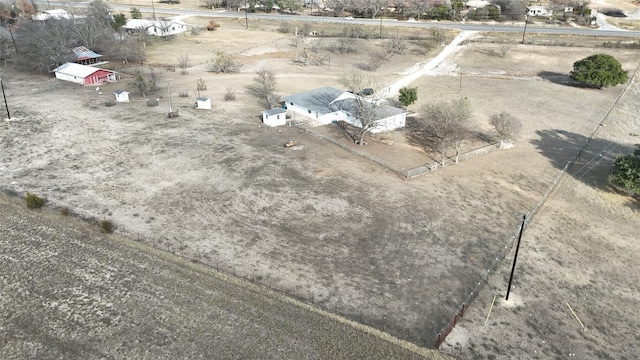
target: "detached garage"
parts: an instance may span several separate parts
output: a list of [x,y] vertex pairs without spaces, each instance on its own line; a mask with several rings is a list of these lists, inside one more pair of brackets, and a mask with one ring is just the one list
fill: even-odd
[[55,74],[56,78],[63,80],[72,82],[87,86],[90,85],[99,85],[106,82],[116,82],[116,72],[83,65],[75,63],[66,63],[53,70]]

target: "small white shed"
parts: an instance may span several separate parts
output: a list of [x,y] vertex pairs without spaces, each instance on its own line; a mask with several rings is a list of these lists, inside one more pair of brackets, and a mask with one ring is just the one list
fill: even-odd
[[122,90],[117,90],[115,91],[114,92],[115,100],[118,102],[129,102],[129,92]]
[[211,109],[211,102],[210,98],[202,97],[197,97],[196,100],[197,109]]
[[277,108],[263,111],[263,123],[268,126],[273,127],[278,126],[282,126],[286,124],[286,110],[282,108]]

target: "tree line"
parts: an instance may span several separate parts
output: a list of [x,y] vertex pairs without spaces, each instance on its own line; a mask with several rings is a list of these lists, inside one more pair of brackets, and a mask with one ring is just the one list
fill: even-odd
[[[375,18],[384,15],[388,16],[392,14],[397,17],[403,18],[453,20],[460,20],[465,17],[472,20],[492,19],[497,21],[504,20],[521,20],[525,18],[526,8],[530,2],[526,0],[489,0],[489,6],[478,8],[467,8],[464,0],[453,0],[444,2],[440,0],[411,0],[407,1],[387,0],[204,0],[203,6],[210,8],[245,9],[249,12],[271,12],[275,10],[292,13],[300,11],[305,7],[317,12],[318,15],[335,16],[351,15],[356,17]],[[589,16],[590,12],[588,8],[589,0],[551,0],[549,5],[561,14],[566,7],[573,7],[575,16]]]
[[[10,31],[15,52],[15,61],[16,65],[31,71],[45,73],[62,64],[74,60],[73,48],[83,46],[98,53],[107,54],[109,58],[124,62],[140,62],[144,60],[145,56],[143,49],[146,40],[140,37],[146,37],[146,32],[134,35],[124,32],[122,28],[126,21],[124,14],[111,15],[108,4],[101,0],[93,0],[85,10],[73,9],[68,17],[43,20],[31,20],[37,8],[33,4],[32,9],[22,13],[15,13],[5,8],[0,10],[0,16],[4,24]],[[3,39],[5,46],[9,39]]]

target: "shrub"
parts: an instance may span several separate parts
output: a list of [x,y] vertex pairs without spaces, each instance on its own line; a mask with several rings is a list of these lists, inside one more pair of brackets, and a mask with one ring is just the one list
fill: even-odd
[[116,106],[116,101],[114,100],[109,100],[105,102],[105,106],[108,107]]
[[287,34],[291,33],[291,27],[288,21],[283,21],[278,29],[278,31],[282,33]]
[[112,233],[114,228],[113,224],[108,220],[104,219],[103,219],[99,221],[99,223],[100,231],[103,233]]
[[69,209],[66,207],[64,207],[60,209],[61,215],[66,216],[70,215],[69,214]]
[[216,22],[215,20],[210,20],[209,25],[208,23],[207,30],[210,31],[214,31],[221,26],[217,23]]
[[236,100],[236,98],[235,91],[232,89],[231,88],[227,88],[224,96],[224,100],[227,101],[232,101]]
[[600,88],[607,86],[613,86],[625,83],[628,79],[628,75],[627,71],[623,70],[620,63],[613,56],[605,54],[596,54],[575,62],[573,65],[573,70],[570,74],[571,79],[583,84]]
[[399,100],[402,105],[406,107],[407,106],[411,105],[417,101],[417,87],[404,87],[399,90]]
[[140,10],[136,7],[132,7],[130,10],[130,14],[132,19],[140,19],[142,18],[142,14]]
[[239,72],[240,68],[240,64],[235,55],[234,55],[222,51],[216,52],[213,61],[209,65],[208,70],[212,72],[220,73],[230,73]]
[[38,196],[34,194],[27,192],[26,195],[26,204],[28,208],[33,209],[40,208],[44,205],[44,200]]
[[616,157],[610,174],[608,180],[612,184],[623,189],[630,194],[636,196],[640,195],[640,144],[638,144],[633,154],[621,155]]

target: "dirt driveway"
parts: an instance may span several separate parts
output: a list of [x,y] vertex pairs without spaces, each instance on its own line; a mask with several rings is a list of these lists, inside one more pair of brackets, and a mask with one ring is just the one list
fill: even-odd
[[[271,31],[252,31],[252,37],[243,36],[240,49],[230,40],[247,33],[230,23],[219,31],[195,37],[187,35],[178,43],[157,44],[150,48],[150,62],[176,63],[178,55],[187,51],[195,62],[188,75],[162,73],[164,81],[171,83],[173,103],[181,117],[168,120],[165,94],[158,108],[148,108],[139,97],[129,104],[93,108],[87,104],[101,104],[114,89],[127,88],[128,79],[102,87],[102,96],[94,90],[23,74],[8,75],[6,85],[15,118],[2,123],[0,184],[17,192],[31,191],[46,197],[54,206],[66,206],[83,216],[109,219],[119,227],[119,232],[164,249],[199,259],[226,272],[252,279],[423,346],[432,346],[437,336],[461,305],[478,295],[474,291],[505,246],[510,246],[522,215],[532,210],[558,175],[558,166],[574,156],[580,143],[565,141],[568,135],[588,136],[621,91],[620,87],[600,91],[570,87],[562,83],[573,62],[600,49],[569,47],[516,46],[504,60],[492,55],[493,44],[469,45],[450,59],[445,71],[417,80],[420,103],[466,96],[471,100],[477,129],[487,131],[487,116],[496,111],[509,111],[523,120],[525,130],[513,149],[498,152],[409,181],[295,128],[267,129],[257,119],[262,109],[242,91],[251,81],[254,70],[265,66],[277,72],[281,96],[325,85],[339,86],[339,77],[354,68],[372,47],[384,45],[375,40],[361,41],[362,51],[354,56],[332,56],[330,68],[292,66],[292,49],[288,37]],[[401,78],[403,71],[436,55],[437,51],[426,52],[417,40],[406,54],[382,65],[376,74],[389,83]],[[241,73],[225,75],[206,73],[206,59],[216,50],[235,51],[245,64]],[[197,78],[204,78],[209,87],[203,95],[211,97],[215,105],[212,111],[195,111],[193,96],[178,98],[177,91],[194,90]],[[634,50],[607,50],[631,70],[637,66],[638,53]],[[542,228],[574,218],[559,211],[552,219],[535,220]],[[610,238],[626,239],[625,226],[611,226]],[[294,138],[304,147],[294,152],[281,145]],[[236,89],[236,102],[221,101],[227,88]],[[635,87],[629,93],[629,105],[640,96]],[[532,269],[531,276],[543,280],[549,275]],[[623,134],[620,144],[628,144],[635,139]],[[620,121],[636,121],[631,112]],[[638,277],[628,277],[625,284],[630,287]],[[593,338],[593,347],[600,347],[598,338]],[[596,266],[607,269],[608,262]],[[575,211],[588,211],[582,205]],[[615,151],[629,150],[623,145]]]

